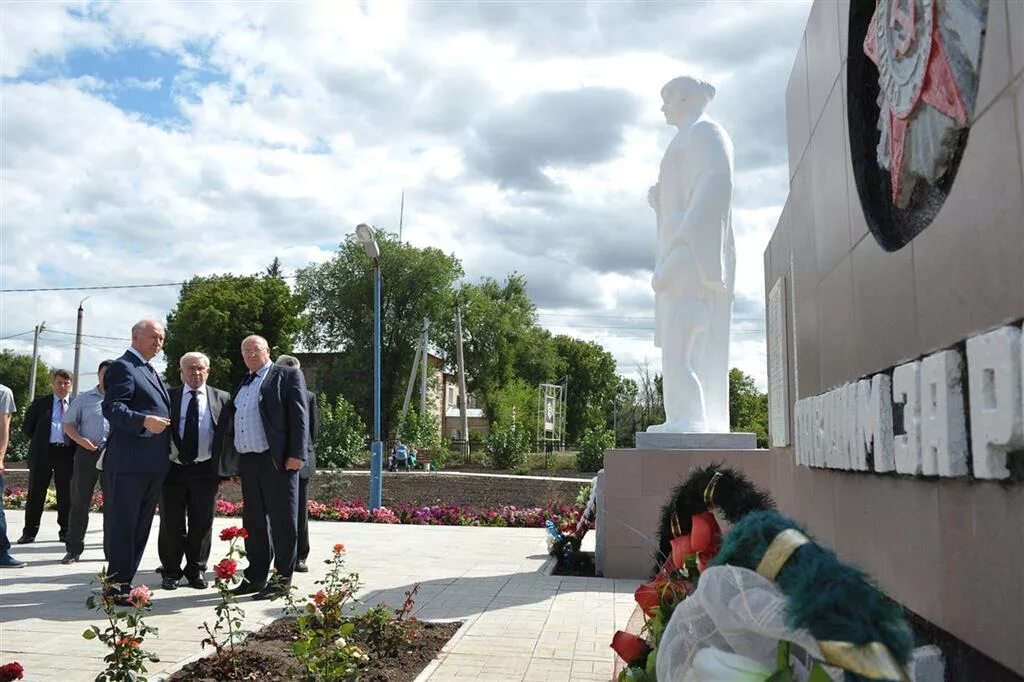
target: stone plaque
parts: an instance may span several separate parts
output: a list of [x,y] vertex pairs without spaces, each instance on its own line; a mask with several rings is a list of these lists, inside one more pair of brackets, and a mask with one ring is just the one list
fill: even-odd
[[774,285],[768,295],[767,304],[768,326],[768,350],[769,428],[772,447],[783,447],[790,444],[789,423],[788,370],[786,296],[786,278],[782,277]]

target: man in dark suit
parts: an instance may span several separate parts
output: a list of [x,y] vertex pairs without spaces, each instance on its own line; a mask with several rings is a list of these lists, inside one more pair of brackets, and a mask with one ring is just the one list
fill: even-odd
[[69,396],[72,386],[72,374],[66,370],[59,369],[53,372],[52,381],[53,393],[35,399],[26,411],[22,425],[23,432],[30,440],[28,456],[29,474],[29,487],[25,510],[25,523],[23,533],[16,543],[23,544],[34,542],[40,526],[41,517],[51,479],[55,483],[58,511],[57,516],[60,543],[66,540],[71,497],[71,484],[74,462],[74,448],[70,440],[64,433],[62,421],[69,404]]
[[[190,586],[197,590],[209,587],[205,574],[211,549],[212,528],[215,512],[215,501],[220,480],[218,470],[223,408],[229,403],[229,393],[208,385],[209,359],[204,353],[190,352],[182,356],[179,363],[183,386],[170,390],[170,413],[172,440],[170,469],[164,481],[160,502],[160,521],[158,546],[162,567],[162,588],[169,590],[176,589],[183,574]],[[183,556],[186,564],[182,569]]]
[[104,379],[103,415],[109,421],[110,431],[104,459],[106,524],[105,533],[105,549],[108,561],[108,575],[116,586],[115,600],[125,603],[149,536],[155,509],[170,462],[170,398],[167,386],[149,362],[163,350],[164,328],[157,320],[141,320],[132,329],[132,344],[125,354],[108,367]]
[[[239,387],[232,403],[233,446],[238,455],[243,501],[243,524],[248,533],[245,543],[248,563],[243,584],[233,590],[236,595],[255,593],[253,599],[269,599],[286,594],[290,588],[297,552],[298,473],[307,458],[309,431],[306,389],[302,374],[297,369],[271,364],[268,341],[259,336],[248,336],[241,345],[243,359],[250,373]],[[278,579],[273,583],[267,583],[272,556]]]
[[[316,471],[315,444],[319,428],[319,415],[316,394],[307,389],[307,409],[309,417],[309,441],[306,461],[299,474],[298,512],[297,525],[297,558],[295,568],[295,572],[309,572],[306,563],[310,550],[308,527],[308,489],[310,480]],[[276,364],[300,369],[300,361],[294,356],[281,354],[278,358]]]

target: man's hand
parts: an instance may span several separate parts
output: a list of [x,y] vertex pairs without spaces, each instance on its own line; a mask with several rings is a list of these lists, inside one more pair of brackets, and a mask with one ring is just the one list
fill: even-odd
[[0,454],[0,473],[2,473],[5,471],[4,462],[5,455],[6,453],[2,454]]
[[292,471],[296,471],[302,468],[304,464],[304,460],[298,458],[290,457],[285,460],[285,466],[286,470]]
[[159,434],[169,426],[170,422],[168,418],[151,415],[146,415],[144,419],[144,428],[148,431],[154,434]]
[[82,448],[90,452],[94,452],[98,450],[98,446],[89,439],[82,437],[76,441]]

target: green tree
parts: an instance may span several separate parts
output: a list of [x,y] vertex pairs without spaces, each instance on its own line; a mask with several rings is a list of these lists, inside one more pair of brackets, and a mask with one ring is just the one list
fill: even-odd
[[[31,355],[20,354],[4,349],[0,355],[0,383],[10,388],[14,396],[17,413],[12,416],[10,439],[7,456],[7,460],[18,461],[26,458],[28,443],[21,431],[21,416],[28,406],[29,383],[32,361]],[[40,358],[37,365],[35,393],[36,397],[50,393],[52,381],[51,370]]]
[[[211,358],[211,384],[230,390],[240,382],[248,371],[243,362],[240,351],[241,342],[248,335],[257,334],[267,339],[273,356],[291,351],[302,323],[300,299],[294,295],[284,280],[272,273],[259,276],[216,275],[205,277],[195,277],[182,286],[178,302],[167,318],[165,352],[167,359],[166,377],[173,385],[180,383],[178,364],[180,357],[187,352],[200,350]],[[281,272],[276,259],[267,272]]]
[[[297,289],[306,305],[308,324],[302,335],[307,347],[331,351],[344,350],[326,373],[346,379],[324,378],[353,404],[368,424],[372,422],[373,310],[373,286],[370,261],[354,236],[349,236],[330,260],[301,269],[298,274]],[[451,319],[453,284],[464,272],[458,259],[435,248],[417,248],[398,240],[396,234],[380,231],[377,236],[383,280],[381,307],[381,394],[382,434],[390,434],[397,423],[405,386],[425,318],[437,323]],[[436,340],[449,324],[432,324],[431,338]]]
[[737,368],[731,368],[729,375],[729,394],[730,430],[734,432],[751,432],[756,434],[758,447],[764,448],[768,446],[768,396],[758,390],[754,379]]
[[332,401],[320,393],[318,400],[320,424],[316,448],[317,468],[339,467],[351,467],[369,458],[369,452],[367,442],[368,432],[365,424],[352,405],[339,396]]
[[488,416],[492,424],[499,424],[510,426],[514,422],[526,432],[532,440],[537,432],[538,404],[538,391],[536,386],[532,386],[519,377],[515,377],[503,386],[493,391],[488,398],[487,404]]
[[567,378],[566,401],[566,437],[569,443],[576,443],[583,432],[589,428],[605,428],[611,425],[607,421],[619,382],[614,357],[596,342],[586,341],[563,335],[554,337],[555,348],[559,359],[559,373]]
[[[464,339],[463,343],[467,377],[467,390],[489,404],[493,393],[516,378],[535,388],[538,383],[550,381],[556,376],[557,359],[551,335],[537,324],[536,306],[527,294],[527,283],[522,275],[511,273],[502,284],[491,278],[485,278],[478,284],[464,284],[458,292]],[[442,346],[451,351],[451,357],[455,357],[455,340],[450,325]]]

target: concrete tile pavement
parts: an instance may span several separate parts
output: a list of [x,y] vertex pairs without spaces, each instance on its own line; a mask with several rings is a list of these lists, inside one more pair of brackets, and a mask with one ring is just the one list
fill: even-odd
[[[543,530],[311,522],[311,573],[295,575],[300,594],[312,591],[335,542],[346,544],[347,569],[358,572],[364,586],[359,598],[365,603],[399,605],[413,585],[420,584],[415,615],[424,620],[463,620],[464,625],[420,680],[438,682],[453,680],[538,681],[610,680],[615,658],[608,645],[616,629],[624,629],[633,610],[636,581],[548,576],[542,570],[547,558]],[[0,664],[16,659],[26,667],[26,680],[73,682],[93,680],[102,667],[103,646],[80,637],[83,630],[100,619],[85,608],[91,581],[102,566],[100,516],[93,517],[82,562],[68,566],[59,563],[65,549],[56,540],[55,513],[46,511],[37,543],[14,547],[13,554],[31,564],[23,569],[0,569]],[[148,639],[145,646],[159,655],[162,662],[150,665],[150,676],[176,668],[182,662],[200,654],[201,624],[214,618],[215,591],[196,591],[186,586],[169,593],[155,588],[154,608],[146,621],[159,629],[159,636]],[[242,599],[249,628],[281,616],[279,605]],[[159,586],[155,525],[136,583]],[[22,510],[6,510],[9,528],[15,537],[22,526]],[[217,518],[214,531],[241,523],[238,519]],[[212,563],[219,559],[227,544],[215,539]]]

